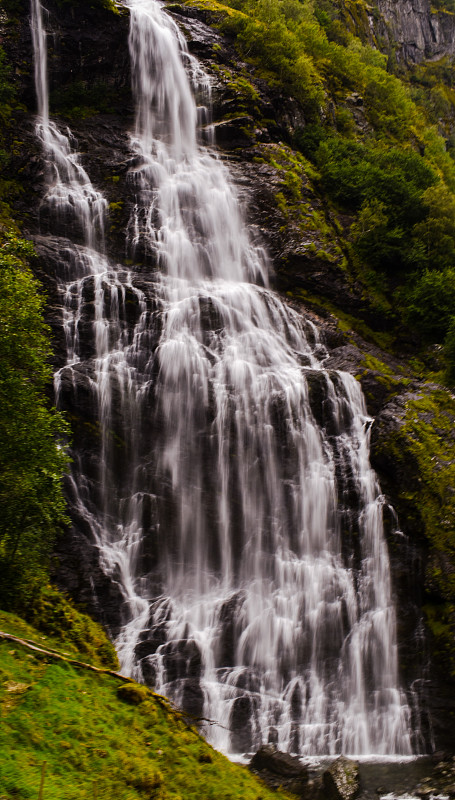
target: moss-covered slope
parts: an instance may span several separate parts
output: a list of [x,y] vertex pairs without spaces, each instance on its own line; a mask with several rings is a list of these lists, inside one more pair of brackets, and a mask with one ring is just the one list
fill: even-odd
[[[24,800],[38,797],[43,763],[46,762],[43,799],[48,800],[85,800],[89,798],[128,800],[150,799],[171,800],[285,800],[286,794],[269,790],[243,767],[232,764],[207,744],[165,700],[144,687],[107,674],[93,672],[32,650],[0,637],[0,795],[3,800]],[[0,617],[0,630],[32,639],[41,647],[46,648],[59,642],[45,637],[16,617],[3,613]],[[66,641],[63,650],[68,653]]]

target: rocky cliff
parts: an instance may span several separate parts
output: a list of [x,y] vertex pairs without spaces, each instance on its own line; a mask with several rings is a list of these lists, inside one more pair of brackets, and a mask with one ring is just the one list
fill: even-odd
[[442,3],[433,4],[428,0],[377,0],[371,4],[341,0],[340,11],[347,25],[363,38],[369,40],[392,56],[392,60],[403,66],[408,66],[427,61],[437,61],[444,58],[452,59],[454,54],[455,17],[452,9]]
[[[453,698],[454,570],[451,467],[453,457],[450,430],[455,417],[452,399],[443,389],[423,386],[401,357],[391,357],[353,332],[346,317],[340,325],[331,312],[333,306],[373,324],[382,316],[343,262],[343,221],[317,189],[309,164],[293,147],[296,130],[305,126],[305,116],[299,105],[252,71],[238,56],[233,39],[214,29],[218,13],[174,4],[168,9],[188,38],[190,50],[202,60],[212,79],[214,125],[221,157],[229,160],[246,214],[259,240],[265,243],[271,255],[278,289],[288,293],[289,302],[309,315],[320,328],[331,352],[328,366],[352,372],[361,380],[371,412],[377,418],[373,426],[373,461],[393,505],[399,510],[401,533],[390,534],[394,589],[399,601],[401,666],[408,683],[419,698],[420,710],[415,721],[427,746],[451,747],[455,709]],[[84,164],[111,205],[107,247],[110,256],[121,261],[126,250],[125,233],[134,196],[126,175],[132,159],[129,134],[133,124],[127,44],[128,17],[107,7],[59,4],[47,2],[52,40],[50,64],[51,109],[62,125],[69,123]],[[39,210],[44,191],[44,162],[34,134],[34,103],[32,53],[27,7],[19,3],[7,8],[1,24],[1,40],[15,71],[23,110],[16,110],[16,126],[9,134],[12,153],[8,177],[21,187],[10,200],[25,233],[34,240],[38,255],[35,266],[49,297],[48,319],[53,328],[56,367],[63,366],[64,330],[55,277],[64,260],[65,232]],[[86,537],[83,520],[76,518],[74,527],[58,545],[58,582],[115,633],[120,625],[118,587],[99,568],[97,551]],[[426,0],[395,3],[378,1],[377,33],[396,44],[403,60],[414,61],[454,54],[453,15],[432,12]],[[73,443],[91,471],[95,470],[91,446],[99,421],[90,401],[87,376],[81,371],[74,405],[71,392],[61,394],[73,428]],[[135,320],[137,311],[133,296],[125,306],[125,326]],[[154,265],[141,253],[145,288]],[[93,311],[88,283],[84,312],[88,325]],[[431,464],[421,461],[429,447]],[[118,470],[122,460],[119,442]],[[431,408],[426,400],[433,391]],[[447,437],[447,450],[440,444]]]
[[397,3],[393,0],[378,0],[377,9],[381,17],[375,20],[373,24],[378,36],[396,51],[397,59],[406,63],[417,63],[427,60],[437,60],[445,57],[452,58],[455,52],[455,15],[450,11],[435,9],[429,0],[401,0]]

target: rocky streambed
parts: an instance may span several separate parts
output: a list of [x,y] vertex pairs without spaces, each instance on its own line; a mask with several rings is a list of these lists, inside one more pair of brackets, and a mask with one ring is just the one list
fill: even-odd
[[312,760],[308,761],[279,751],[273,744],[260,747],[249,763],[249,769],[273,789],[283,788],[297,797],[307,800],[390,800],[396,798],[402,800],[430,800],[434,798],[452,800],[455,796],[455,756],[440,753],[413,759],[389,761],[382,760],[359,762],[343,756],[334,759]]

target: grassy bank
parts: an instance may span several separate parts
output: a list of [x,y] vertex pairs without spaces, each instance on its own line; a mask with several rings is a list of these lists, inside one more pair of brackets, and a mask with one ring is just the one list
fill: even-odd
[[[43,764],[46,761],[43,800],[87,800],[91,798],[125,800],[153,799],[160,800],[234,800],[285,800],[288,794],[270,791],[243,767],[232,764],[203,740],[194,728],[189,727],[181,715],[150,690],[136,684],[126,683],[111,675],[93,672],[33,651],[15,642],[0,639],[0,800],[38,798]],[[12,615],[0,613],[0,630],[34,640],[40,647],[51,648],[59,644],[56,637],[47,637]],[[78,652],[61,648],[75,657]]]

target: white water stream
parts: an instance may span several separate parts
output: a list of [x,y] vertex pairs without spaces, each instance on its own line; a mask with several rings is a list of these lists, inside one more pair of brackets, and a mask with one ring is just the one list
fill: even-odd
[[[114,268],[104,255],[104,224],[108,204],[92,185],[73,148],[75,143],[49,120],[46,69],[46,39],[39,0],[31,0],[39,118],[37,129],[49,167],[49,184],[42,211],[54,217],[67,238],[60,280],[68,363],[55,377],[58,398],[63,380],[73,382],[75,395],[81,374],[87,379],[99,419],[98,466],[89,473],[76,452],[70,494],[74,516],[84,522],[99,550],[104,571],[122,586],[124,624],[116,643],[124,672],[156,683],[156,689],[196,713],[218,722],[206,731],[216,748],[237,753],[270,741],[299,754],[411,755],[410,712],[398,678],[395,621],[382,519],[383,497],[369,462],[368,419],[359,384],[348,373],[324,371],[325,350],[315,326],[291,310],[268,287],[266,254],[250,241],[227,170],[198,138],[198,122],[207,118],[193,97],[208,105],[209,83],[177,28],[155,0],[130,0],[130,49],[137,113],[131,146],[135,161],[129,176],[134,200],[127,234],[131,256],[155,261],[160,271]],[[79,334],[90,296],[93,353],[85,358]],[[130,307],[135,307],[135,323],[128,322]]]

